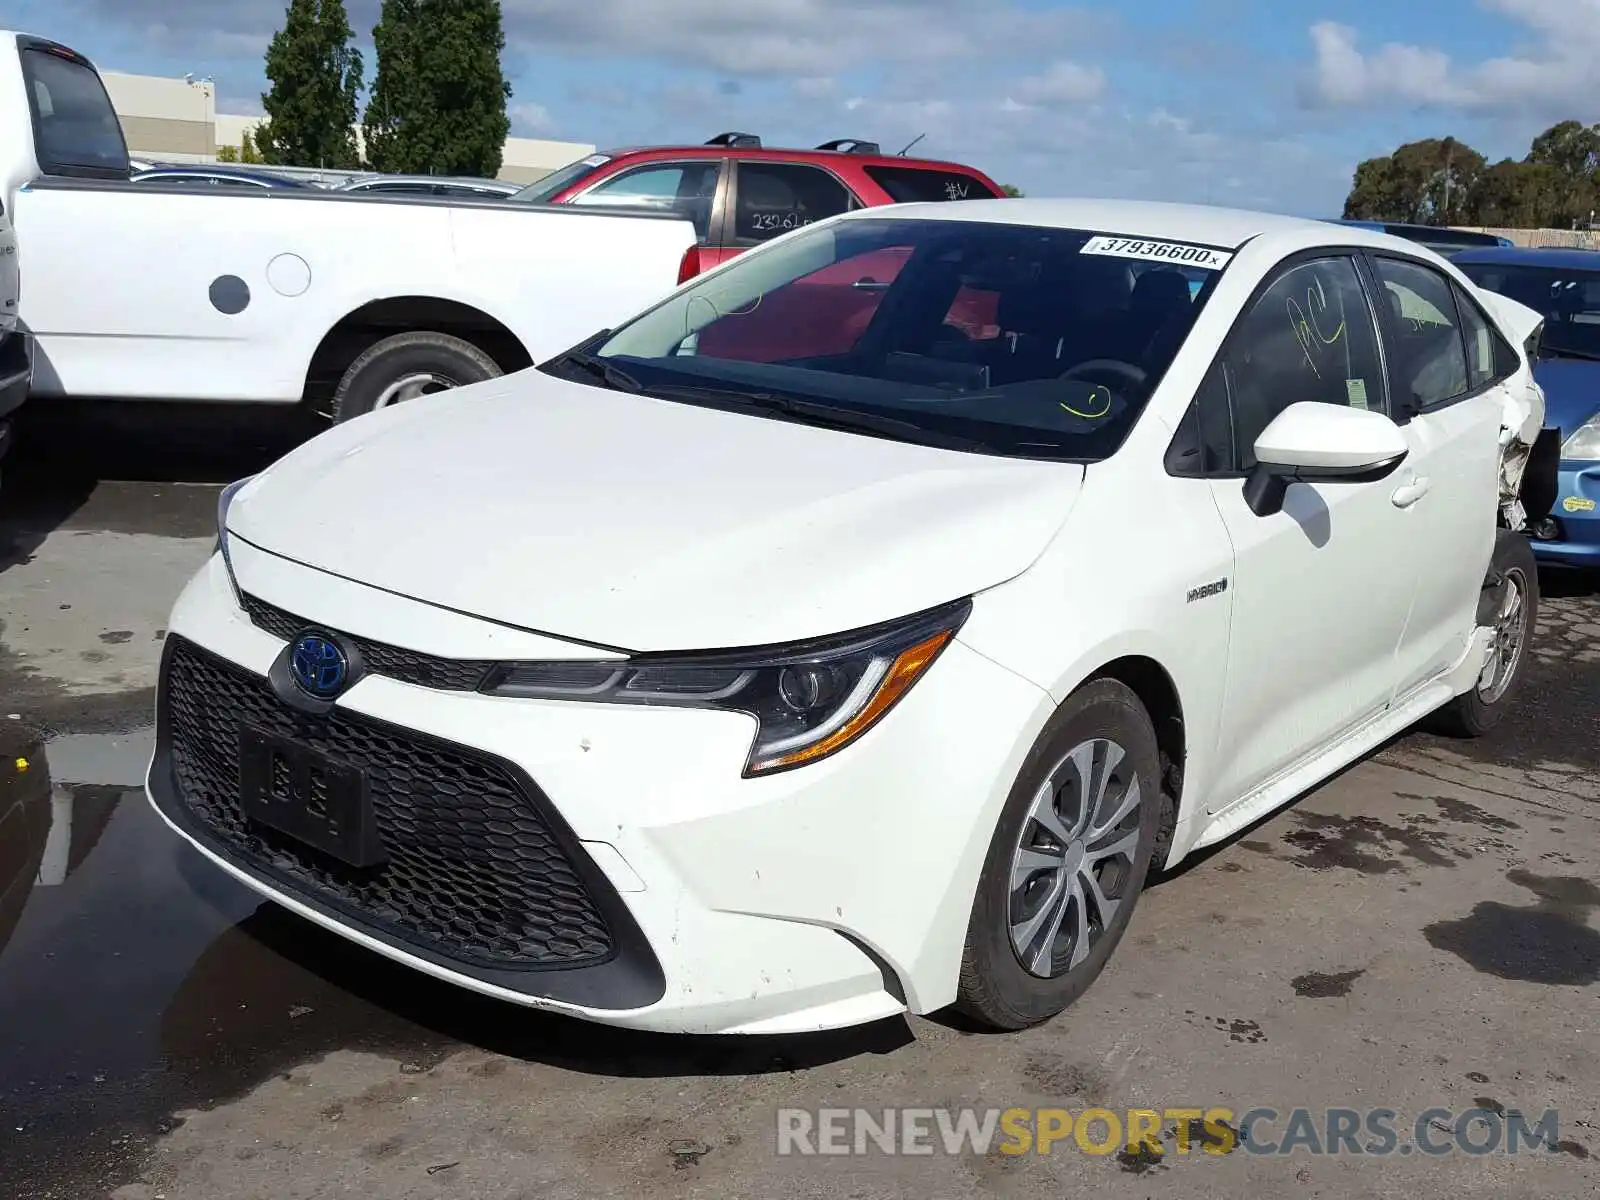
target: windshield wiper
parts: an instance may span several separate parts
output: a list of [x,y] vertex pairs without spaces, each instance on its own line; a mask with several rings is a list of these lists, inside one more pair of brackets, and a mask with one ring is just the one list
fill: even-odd
[[570,364],[579,368],[611,389],[632,393],[641,393],[644,389],[640,381],[624,370],[596,356],[577,350],[571,350],[546,363],[546,367],[558,367]]
[[845,431],[874,433],[932,447],[983,453],[1004,453],[1005,449],[987,441],[930,429],[913,421],[789,395],[693,385],[652,385],[647,391],[662,398],[712,402],[716,405],[743,409],[815,426]]

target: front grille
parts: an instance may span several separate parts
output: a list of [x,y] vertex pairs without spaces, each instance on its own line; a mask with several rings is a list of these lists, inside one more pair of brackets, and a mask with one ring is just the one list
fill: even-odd
[[[226,856],[285,889],[345,914],[375,932],[465,964],[502,969],[569,967],[603,962],[614,953],[612,930],[525,783],[499,760],[338,709],[324,718],[303,715],[281,705],[265,681],[174,636],[167,650],[164,702],[167,741],[179,800]],[[296,740],[366,773],[377,829],[388,855],[382,867],[354,869],[246,820],[239,804],[240,725]]]
[[357,650],[370,673],[437,690],[476,691],[495,664],[491,661],[440,658],[359,637],[300,618],[253,596],[243,595],[243,606],[255,626],[285,641],[291,640],[309,627],[337,634]]

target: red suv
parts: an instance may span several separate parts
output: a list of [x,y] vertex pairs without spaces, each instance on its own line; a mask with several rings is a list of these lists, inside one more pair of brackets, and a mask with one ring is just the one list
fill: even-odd
[[878,144],[849,138],[830,141],[815,149],[765,148],[756,135],[732,132],[718,135],[702,145],[621,149],[599,153],[568,165],[508,198],[527,202],[662,208],[678,211],[695,223],[699,243],[685,255],[679,282],[786,231],[853,209],[908,202],[999,198],[1006,193],[982,172],[960,164],[882,154]]

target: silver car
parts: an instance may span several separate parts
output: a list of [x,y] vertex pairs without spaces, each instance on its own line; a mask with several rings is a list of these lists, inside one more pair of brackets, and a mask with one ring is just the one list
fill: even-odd
[[356,177],[333,187],[331,191],[394,195],[421,195],[496,198],[509,196],[519,190],[522,185],[487,178],[416,175],[375,174]]

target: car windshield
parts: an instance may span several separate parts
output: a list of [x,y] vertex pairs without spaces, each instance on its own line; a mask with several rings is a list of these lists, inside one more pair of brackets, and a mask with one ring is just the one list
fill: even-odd
[[591,174],[609,160],[605,155],[594,155],[569,164],[511,194],[508,198],[512,200],[533,203],[547,203],[555,196]]
[[756,406],[772,415],[827,423],[896,438],[1024,457],[1095,461],[1115,453],[1177,352],[1232,254],[1214,246],[1132,239],[1113,231],[1050,228],[973,221],[868,217],[834,221],[786,237],[690,284],[578,357],[647,392],[689,402]]
[[1459,264],[1462,271],[1478,286],[1504,295],[1539,312],[1545,320],[1540,352],[1545,355],[1600,359],[1600,254],[1596,254],[1597,264],[1594,269],[1568,269],[1556,266],[1495,264]]

